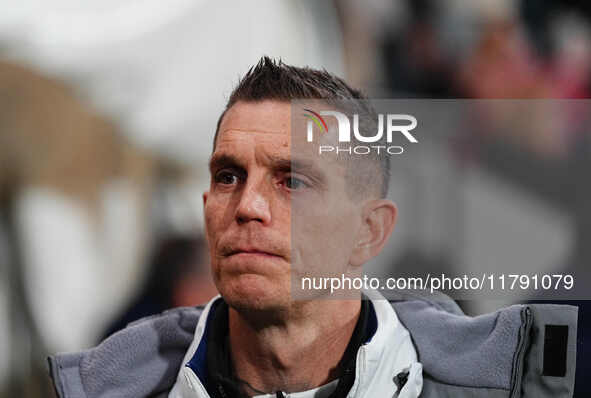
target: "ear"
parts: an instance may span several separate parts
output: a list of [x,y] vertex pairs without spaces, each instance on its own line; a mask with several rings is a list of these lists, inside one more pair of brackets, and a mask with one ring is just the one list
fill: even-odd
[[379,254],[387,242],[394,228],[397,215],[397,206],[392,202],[384,198],[379,200],[371,200],[364,205],[362,212],[362,218],[357,240],[350,259],[351,266],[360,266]]
[[205,208],[206,203],[208,195],[209,195],[209,191],[205,191],[202,196],[203,200],[203,207]]

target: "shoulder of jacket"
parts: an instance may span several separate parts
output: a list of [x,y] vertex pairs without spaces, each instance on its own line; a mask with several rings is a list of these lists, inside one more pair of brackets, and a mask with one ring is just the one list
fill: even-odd
[[81,398],[88,396],[151,396],[158,392],[169,390],[173,385],[185,354],[193,339],[196,326],[204,307],[179,307],[132,322],[125,328],[115,333],[93,348],[76,353],[57,354],[48,358],[51,376],[58,396],[64,398],[74,397]]
[[[424,372],[424,397],[451,396],[460,396],[464,393],[476,397],[497,393],[499,397],[513,396],[514,391],[528,392],[533,396],[572,397],[576,364],[577,307],[551,304],[515,304],[490,313],[472,317],[465,314],[445,296],[406,295],[403,299],[392,303],[400,321],[409,331]],[[546,372],[546,368],[561,368],[561,378]],[[546,349],[548,344],[563,355],[556,355]],[[547,389],[553,393],[542,393],[543,387]],[[560,360],[560,366],[555,365]]]

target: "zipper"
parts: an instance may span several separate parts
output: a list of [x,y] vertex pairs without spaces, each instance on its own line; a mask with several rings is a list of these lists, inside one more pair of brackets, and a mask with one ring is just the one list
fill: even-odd
[[217,385],[217,390],[219,394],[222,398],[227,398],[227,395],[222,385]]
[[394,381],[398,388],[397,392],[399,393],[406,384],[408,380],[409,375],[409,371],[402,371],[396,375]]
[[511,385],[510,398],[519,398],[521,395],[521,389],[524,357],[529,342],[532,323],[532,316],[530,307],[527,306],[521,311],[522,323],[520,330],[519,341],[516,354],[513,361],[513,367]]

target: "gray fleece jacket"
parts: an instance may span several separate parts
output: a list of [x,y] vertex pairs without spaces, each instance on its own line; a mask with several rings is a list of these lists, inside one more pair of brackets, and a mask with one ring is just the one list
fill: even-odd
[[[486,315],[471,317],[464,315],[451,299],[408,295],[399,301],[392,302],[396,315],[409,332],[423,370],[422,398],[461,398],[572,397],[574,384],[576,349],[577,307],[558,305],[515,305]],[[204,307],[182,307],[137,321],[103,341],[99,346],[82,352],[56,355],[48,358],[50,371],[58,396],[64,398],[166,397],[171,390],[182,366],[186,366],[183,359],[193,340],[196,326]]]

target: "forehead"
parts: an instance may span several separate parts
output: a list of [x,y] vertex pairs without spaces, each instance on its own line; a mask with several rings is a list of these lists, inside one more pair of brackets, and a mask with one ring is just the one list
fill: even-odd
[[259,102],[238,102],[229,109],[224,116],[219,128],[215,149],[210,160],[210,170],[214,170],[220,166],[229,162],[239,164],[243,166],[251,159],[256,159],[257,163],[262,162],[267,163],[274,159],[282,159],[284,164],[290,160],[290,104],[273,101],[261,101]]
[[[308,119],[304,118],[304,111],[306,107],[312,107],[320,105],[326,108],[326,104],[312,100],[293,105],[289,102],[285,102],[274,100],[264,100],[266,101],[249,102],[239,101],[226,111],[218,130],[214,152],[218,149],[220,142],[226,142],[238,139],[244,140],[249,139],[253,140],[280,143],[290,145],[293,141],[298,155],[317,150],[316,146],[312,146],[306,142],[306,127]],[[337,141],[336,122],[329,118],[327,122],[329,126],[329,134],[319,136],[318,144],[328,144],[335,145]],[[325,161],[329,159],[321,159]]]
[[335,157],[317,157],[316,148],[305,144],[305,132],[296,128],[296,138],[292,138],[292,121],[304,127],[306,119],[300,113],[292,114],[292,103],[268,100],[256,102],[237,102],[225,114],[219,128],[216,144],[212,160],[225,156],[230,156],[236,159],[249,158],[253,156],[260,159],[287,159],[293,162],[293,169],[297,170],[300,165],[324,170],[325,174],[343,175],[343,165],[336,161]]
[[216,152],[220,144],[237,139],[253,139],[274,142],[288,143],[290,134],[290,104],[285,102],[271,101],[262,101],[258,102],[238,102],[229,109],[224,116],[219,128],[216,147]]

